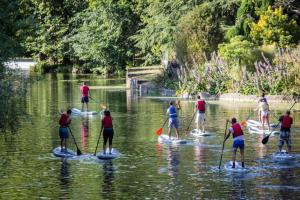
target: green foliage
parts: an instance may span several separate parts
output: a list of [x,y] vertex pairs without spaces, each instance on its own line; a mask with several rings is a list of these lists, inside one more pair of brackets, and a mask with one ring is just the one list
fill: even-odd
[[200,5],[191,11],[181,18],[178,25],[177,38],[177,54],[179,61],[183,64],[187,63],[191,65],[204,64],[205,60],[209,58],[210,54],[217,49],[217,45],[222,39],[222,33],[220,27],[220,23],[217,16],[218,15],[214,15],[216,8],[211,5],[213,4],[205,3]]
[[255,19],[257,19],[261,12],[267,10],[268,6],[272,5],[274,4],[274,0],[254,0],[256,1],[250,0],[242,0],[241,4],[237,12],[235,28],[236,29],[235,31],[236,35],[231,34],[230,36],[235,37],[233,36],[241,35],[245,36],[247,39],[250,37],[251,25],[253,21],[254,23]]
[[27,1],[11,0],[1,0],[0,7],[0,25],[1,23],[0,30],[0,63],[8,60],[16,56],[19,56],[23,54],[25,50],[23,48],[21,44],[22,39],[24,39],[24,32],[30,28],[31,28],[30,23],[30,19],[24,11],[27,8],[20,2],[25,2]]
[[111,72],[118,68],[124,69],[128,61],[132,59],[134,48],[133,44],[129,39],[130,36],[134,34],[138,26],[138,20],[131,9],[130,1],[114,1],[98,0],[93,2],[93,7],[79,14],[74,20],[77,24],[81,24],[71,35],[67,42],[70,42],[76,56],[81,60],[96,63],[96,66],[107,68],[108,71]]
[[74,24],[71,23],[71,19],[77,13],[87,7],[86,1],[76,0],[59,1],[53,0],[46,1],[34,0],[30,0],[33,5],[32,11],[34,15],[36,26],[35,34],[28,37],[26,44],[28,49],[31,51],[33,55],[39,59],[39,61],[46,61],[50,64],[68,64],[70,61],[72,55],[69,46],[70,44],[63,39],[74,29]]
[[170,55],[174,55],[175,39],[176,27],[179,19],[183,15],[189,10],[191,10],[194,5],[196,1],[192,0],[164,0],[160,1],[156,0],[147,0],[148,5],[145,9],[144,14],[141,16],[142,24],[141,28],[138,30],[137,34],[132,37],[136,43],[136,47],[140,48],[140,53],[145,61],[145,65],[156,64],[159,62],[165,51]]
[[27,81],[24,75],[19,71],[15,70],[7,69],[0,65],[0,69],[4,69],[0,73],[0,104],[6,106],[0,106],[0,114],[1,118],[0,123],[0,132],[7,132],[5,131],[15,132],[17,129],[21,121],[21,117],[24,115],[26,107],[26,91]]
[[251,28],[251,32],[250,34],[253,40],[259,43],[268,44],[272,44],[274,43],[281,47],[289,45],[298,42],[299,38],[299,33],[300,35],[299,28],[295,20],[289,20],[287,15],[283,13],[282,8],[275,8],[274,11],[270,6],[267,11],[263,12],[260,16],[258,23],[253,23]]
[[218,53],[219,56],[227,61],[232,67],[230,67],[234,70],[233,74],[236,74],[236,72],[242,70],[237,67],[244,66],[246,66],[248,71],[253,71],[254,69],[254,62],[255,62],[261,59],[260,53],[255,47],[255,45],[241,36],[237,36],[233,38],[232,38],[229,43],[225,43],[219,44],[219,48]]

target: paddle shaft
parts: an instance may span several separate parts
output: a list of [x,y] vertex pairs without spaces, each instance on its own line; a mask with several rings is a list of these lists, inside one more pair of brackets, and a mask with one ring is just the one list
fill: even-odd
[[193,120],[197,112],[198,111],[195,111],[191,120],[186,130],[187,133]]
[[226,135],[228,122],[226,119],[226,126],[224,134],[224,138],[223,142],[222,149],[221,157],[219,163],[219,168],[218,166],[219,170],[221,165],[224,149],[226,139]]
[[82,154],[76,142],[74,135],[73,135],[71,130],[69,126],[68,128],[73,139],[76,147],[77,149],[77,155],[81,155]]
[[[279,121],[273,129],[272,127],[272,131],[264,138],[263,137],[262,143],[265,144],[268,142],[268,138],[269,138],[273,131],[273,130],[277,128],[281,122]],[[295,101],[292,106],[291,106],[289,110],[291,110],[297,102]]]
[[103,128],[102,126],[100,132],[98,139],[96,147],[94,154],[95,156],[96,154],[96,153],[98,146],[101,136],[101,135]]

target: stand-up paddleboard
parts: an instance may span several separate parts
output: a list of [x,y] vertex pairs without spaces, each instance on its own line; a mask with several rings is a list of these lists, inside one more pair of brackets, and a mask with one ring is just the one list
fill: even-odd
[[277,135],[281,133],[279,131],[275,131],[263,130],[256,127],[250,127],[252,126],[248,127],[248,131],[251,133],[260,134],[268,134],[272,133],[272,135]]
[[119,157],[120,154],[116,149],[112,148],[111,154],[109,154],[109,150],[107,147],[105,155],[102,149],[102,151],[97,153],[96,156],[100,159],[114,159],[118,157]]
[[187,141],[185,140],[177,139],[176,137],[172,137],[172,135],[170,139],[168,135],[163,135],[165,134],[161,135],[158,137],[158,142],[168,144],[187,144]]
[[[248,127],[262,127],[262,123],[258,121],[249,119],[250,120],[246,120],[248,121],[246,122]],[[276,126],[276,124],[270,124],[270,127],[275,128]],[[265,126],[266,127],[267,127],[266,123]]]
[[195,137],[196,137],[211,136],[212,134],[211,133],[206,131],[204,132],[202,132],[202,131],[198,129],[195,129],[191,131],[190,134],[191,135]]
[[291,155],[293,154],[290,154],[284,150],[280,151],[282,152],[276,152],[272,154],[272,158],[276,161],[287,161],[294,160],[295,158],[295,156]]
[[62,152],[61,147],[56,147],[58,148],[53,149],[53,151],[52,151],[55,156],[60,157],[72,157],[77,155],[76,152],[75,152],[70,149],[65,150],[64,148]]
[[247,167],[243,168],[241,164],[242,163],[236,162],[235,163],[235,168],[232,168],[233,162],[231,161],[229,162],[228,162],[224,164],[224,168],[226,171],[235,172],[245,172],[249,169],[245,168]]
[[75,115],[95,115],[98,113],[95,111],[83,111],[83,113],[80,109],[74,108],[70,109],[72,110],[72,114]]

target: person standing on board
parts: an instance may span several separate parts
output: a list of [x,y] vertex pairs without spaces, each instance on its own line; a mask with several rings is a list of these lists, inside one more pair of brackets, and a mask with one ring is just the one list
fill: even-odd
[[258,105],[259,119],[262,125],[262,130],[264,130],[264,126],[266,122],[267,124],[269,132],[270,131],[269,114],[270,114],[269,105],[265,96],[265,94],[266,93],[262,92],[261,96],[258,101],[259,104]]
[[233,163],[232,168],[235,168],[236,154],[238,147],[240,150],[241,159],[242,163],[242,167],[244,167],[244,136],[242,128],[240,124],[238,123],[236,118],[232,118],[231,122],[232,126],[229,128],[229,132],[226,137],[225,142],[230,136],[231,133],[233,136],[233,150],[232,161]]
[[201,99],[200,95],[197,96],[197,101],[195,105],[195,112],[197,112],[196,121],[195,120],[196,124],[196,127],[199,132],[200,129],[200,123],[201,125],[202,131],[204,134],[205,130],[205,111],[206,103],[205,101]]
[[82,95],[81,99],[82,107],[81,111],[83,112],[84,104],[85,102],[86,106],[86,110],[88,111],[88,105],[90,94],[90,90],[86,83],[86,81],[84,81],[82,87],[81,85],[80,90]]
[[111,116],[110,111],[106,110],[104,112],[104,118],[101,120],[102,124],[101,130],[103,130],[103,154],[106,154],[106,147],[107,139],[109,142],[109,154],[111,154],[112,149],[112,145],[113,137],[114,133],[112,120],[113,120]]
[[291,126],[293,123],[293,119],[294,118],[290,117],[290,111],[288,110],[285,115],[282,115],[279,119],[279,120],[281,123],[281,127],[279,139],[278,145],[279,149],[279,151],[280,153],[284,144],[285,141],[288,148],[288,154],[291,150],[291,143],[290,130]]
[[168,130],[169,139],[171,139],[171,129],[174,128],[175,128],[175,132],[176,132],[177,139],[179,139],[179,132],[178,134],[179,122],[177,116],[177,112],[175,106],[173,105],[174,103],[172,100],[170,103],[170,107],[168,108],[167,113],[169,115],[169,119]]
[[64,150],[67,151],[67,140],[69,137],[68,130],[67,126],[68,127],[71,122],[71,115],[72,111],[70,109],[66,112],[62,113],[59,121],[60,126],[59,130],[59,134],[61,141],[61,151],[63,151],[63,146],[64,147],[66,148]]

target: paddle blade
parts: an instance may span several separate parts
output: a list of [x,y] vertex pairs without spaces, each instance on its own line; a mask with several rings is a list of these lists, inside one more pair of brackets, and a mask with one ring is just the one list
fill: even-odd
[[77,154],[78,156],[82,154],[79,148],[77,148]]
[[156,133],[157,136],[160,136],[162,134],[163,128],[158,128],[160,129],[157,129],[155,133]]
[[269,138],[270,135],[266,136],[264,139],[263,137],[262,144],[266,144],[268,142]]
[[246,126],[248,124],[244,121],[241,121],[240,124],[242,126]]

